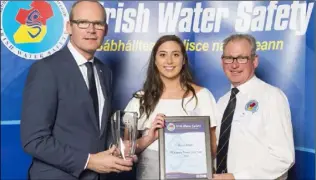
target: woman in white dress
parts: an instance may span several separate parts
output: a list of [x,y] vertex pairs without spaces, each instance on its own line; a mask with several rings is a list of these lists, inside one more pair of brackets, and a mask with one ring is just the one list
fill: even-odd
[[164,116],[210,116],[211,133],[212,143],[212,151],[213,157],[215,157],[216,147],[215,131],[216,123],[215,117],[216,111],[216,102],[211,92],[207,89],[199,86],[194,83],[189,66],[188,57],[183,43],[180,38],[174,35],[167,35],[159,38],[153,48],[150,58],[146,80],[141,91],[135,93],[125,109],[127,111],[131,111],[138,112],[139,116],[138,125],[138,129],[141,133],[141,137],[137,141],[137,147],[136,152],[139,156],[136,175],[138,179],[159,179],[159,165],[158,140],[158,130],[164,127]]

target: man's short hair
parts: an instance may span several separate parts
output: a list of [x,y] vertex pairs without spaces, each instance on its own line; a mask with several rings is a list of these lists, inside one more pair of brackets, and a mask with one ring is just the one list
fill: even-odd
[[102,3],[101,5],[98,1],[92,0],[77,0],[72,6],[70,11],[69,20],[75,20],[73,19],[74,17],[74,16],[73,12],[75,7],[81,2],[87,1],[89,2],[98,3],[100,6],[102,10],[103,8],[104,14],[104,22],[106,22],[106,13],[105,9],[102,5]]
[[225,48],[229,42],[237,40],[247,40],[251,46],[251,56],[255,56],[256,54],[257,45],[256,44],[256,40],[252,35],[248,34],[235,34],[231,35],[225,39],[224,38],[223,45],[223,49],[225,49]]

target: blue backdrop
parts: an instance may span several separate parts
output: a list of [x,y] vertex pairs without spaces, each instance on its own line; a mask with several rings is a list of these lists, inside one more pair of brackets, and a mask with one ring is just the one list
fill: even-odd
[[[269,83],[281,88],[287,96],[291,107],[296,153],[296,162],[290,173],[290,179],[315,179],[315,126],[314,122],[315,94],[314,68],[315,64],[315,19],[314,2],[310,1],[238,2],[210,2],[206,1],[198,2],[189,1],[183,2],[178,1],[174,2],[154,1],[155,2],[100,1],[106,9],[108,16],[109,32],[97,54],[100,59],[111,66],[114,74],[114,95],[113,108],[118,109],[123,109],[134,92],[140,89],[145,77],[146,67],[151,48],[156,40],[163,34],[176,34],[182,38],[186,44],[192,70],[197,83],[208,88],[217,99],[227,91],[230,85],[223,72],[220,65],[220,57],[222,53],[221,41],[232,33],[249,33],[255,36],[258,42],[259,66],[256,72],[257,76]],[[36,8],[40,9],[44,5],[39,5],[31,1],[18,2],[12,1],[1,1],[1,8],[1,152],[1,179],[25,179],[31,158],[24,153],[21,146],[19,129],[22,93],[29,67],[32,63],[57,51],[67,43],[67,35],[64,30],[70,8],[73,2],[47,1],[48,7],[54,13],[44,21],[38,21],[30,13]],[[27,38],[27,30],[40,39],[36,42]],[[21,21],[19,13],[22,8],[29,13],[22,17],[28,21]],[[47,33],[38,31],[47,27]],[[48,13],[44,11],[38,11],[42,15]]]

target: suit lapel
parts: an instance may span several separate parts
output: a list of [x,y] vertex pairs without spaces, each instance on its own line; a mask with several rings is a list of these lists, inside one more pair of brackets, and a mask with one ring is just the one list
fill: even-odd
[[83,98],[87,100],[87,104],[86,102],[85,105],[87,109],[92,121],[94,125],[98,131],[99,132],[98,118],[97,118],[95,113],[94,110],[92,99],[89,92],[88,88],[80,70],[74,58],[68,48],[64,48],[65,54],[65,62],[67,62],[67,70],[69,70],[69,73],[68,73],[71,79],[74,83],[77,88],[76,89],[78,90],[78,94],[79,98]]

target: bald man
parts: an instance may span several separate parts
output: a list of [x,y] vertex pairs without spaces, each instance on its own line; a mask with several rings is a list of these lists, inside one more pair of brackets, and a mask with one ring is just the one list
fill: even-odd
[[70,36],[70,40],[66,47],[52,55],[35,63],[31,66],[24,90],[21,124],[21,134],[22,144],[25,151],[32,156],[32,163],[29,169],[29,179],[93,179],[97,180],[102,179],[106,179],[106,173],[114,172],[131,171],[133,163],[131,160],[123,160],[113,155],[114,147],[106,151],[107,125],[109,120],[110,110],[112,75],[110,69],[98,59],[94,57],[96,50],[101,45],[104,37],[107,33],[106,14],[103,6],[96,1],[78,1],[73,4],[67,26],[67,31]]

